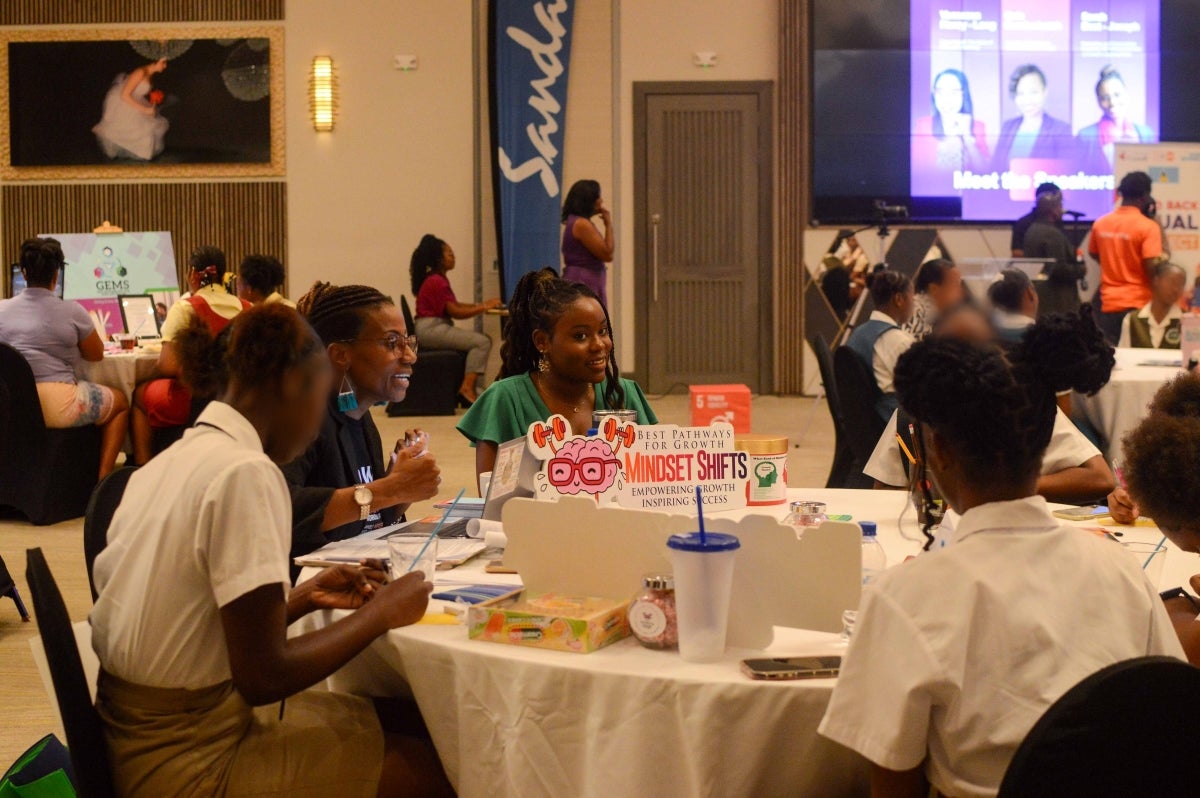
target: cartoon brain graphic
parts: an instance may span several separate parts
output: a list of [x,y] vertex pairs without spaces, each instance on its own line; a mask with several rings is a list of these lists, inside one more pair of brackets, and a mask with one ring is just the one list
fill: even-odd
[[566,442],[548,462],[545,471],[546,480],[562,494],[575,495],[583,493],[599,496],[613,486],[618,477],[620,465],[610,444],[600,438],[574,438]]

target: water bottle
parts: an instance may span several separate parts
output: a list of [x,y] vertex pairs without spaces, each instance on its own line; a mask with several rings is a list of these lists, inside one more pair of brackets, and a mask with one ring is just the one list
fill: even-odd
[[860,525],[862,532],[862,582],[865,587],[870,582],[887,567],[886,553],[876,537],[876,523],[872,521],[862,521]]

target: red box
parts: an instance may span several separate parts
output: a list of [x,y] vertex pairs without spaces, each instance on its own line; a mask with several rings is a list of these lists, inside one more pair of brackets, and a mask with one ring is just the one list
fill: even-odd
[[726,385],[693,385],[689,387],[690,401],[690,422],[692,426],[708,426],[714,421],[724,421],[730,423],[736,433],[751,433],[751,393],[748,386],[740,384]]

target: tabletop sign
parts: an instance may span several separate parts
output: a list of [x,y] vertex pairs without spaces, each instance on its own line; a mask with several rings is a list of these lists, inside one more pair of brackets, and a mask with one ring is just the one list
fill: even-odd
[[555,414],[546,422],[536,422],[529,427],[527,441],[530,451],[544,462],[535,480],[535,497],[541,500],[556,500],[563,496],[590,495],[600,504],[674,512],[695,512],[695,487],[702,486],[706,509],[725,510],[745,507],[749,474],[748,455],[734,448],[734,429],[728,422],[698,427],[621,424],[610,418],[593,437],[572,435],[567,419]]

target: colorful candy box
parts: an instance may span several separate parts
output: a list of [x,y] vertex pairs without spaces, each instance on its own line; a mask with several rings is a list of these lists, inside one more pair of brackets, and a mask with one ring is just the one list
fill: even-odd
[[630,635],[627,616],[629,601],[548,593],[538,594],[523,593],[515,597],[490,601],[471,606],[468,611],[468,636],[473,639],[579,653],[590,653]]

